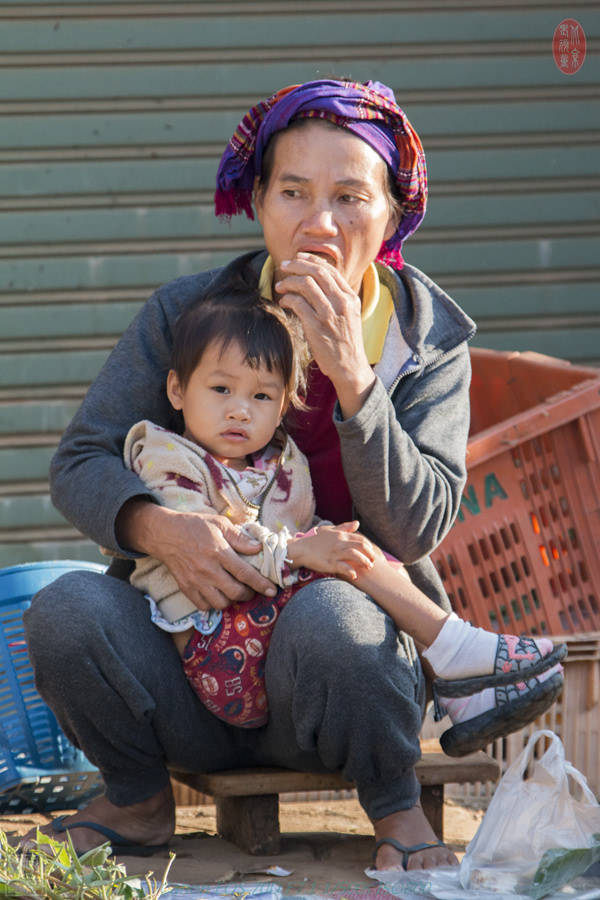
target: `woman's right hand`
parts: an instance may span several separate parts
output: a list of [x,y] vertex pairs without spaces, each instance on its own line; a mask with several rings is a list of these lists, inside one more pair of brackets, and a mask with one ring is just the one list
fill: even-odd
[[276,587],[250,564],[240,558],[238,553],[253,554],[261,550],[261,544],[240,533],[237,527],[226,517],[211,513],[188,513],[174,511],[145,500],[134,498],[124,505],[117,518],[117,535],[120,545],[156,558],[167,566],[181,590],[198,609],[224,609],[232,603],[247,600],[256,592],[274,596],[277,591]]
[[380,555],[380,551],[363,535],[358,532],[359,522],[354,521],[335,525],[321,525],[306,535],[294,538],[288,541],[287,556],[294,568],[305,567],[324,574],[336,575],[347,580],[354,581],[363,573],[371,568],[375,559]]

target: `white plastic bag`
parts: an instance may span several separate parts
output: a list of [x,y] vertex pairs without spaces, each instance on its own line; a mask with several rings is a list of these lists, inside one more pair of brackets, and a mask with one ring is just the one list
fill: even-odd
[[[542,730],[532,734],[525,748],[502,777],[478,831],[468,847],[460,868],[460,881],[464,888],[520,892],[531,888],[533,879],[545,852],[556,848],[577,849],[592,847],[596,842],[593,836],[600,834],[600,806],[582,774],[565,760],[563,744],[552,731]],[[534,747],[543,736],[551,742],[539,761],[533,759]]]

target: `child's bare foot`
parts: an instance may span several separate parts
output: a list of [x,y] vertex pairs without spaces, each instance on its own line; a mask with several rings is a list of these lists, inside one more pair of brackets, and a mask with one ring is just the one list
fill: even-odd
[[[410,809],[399,811],[377,820],[372,820],[376,843],[386,838],[390,838],[407,848],[426,843],[436,844],[438,840],[426,817],[420,803]],[[409,853],[406,868],[410,870],[459,865],[456,857],[445,845],[437,843],[437,845],[420,851]],[[384,843],[377,849],[374,866],[378,869],[403,868],[403,853],[389,844]]]
[[[169,783],[163,790],[142,802],[123,807],[114,806],[105,796],[96,797],[87,807],[70,816],[61,818],[60,831],[53,821],[38,830],[57,840],[65,840],[65,831],[69,831],[74,846],[79,855],[106,842],[108,838],[94,829],[81,826],[75,827],[78,822],[92,822],[109,829],[123,838],[125,842],[120,851],[117,842],[111,842],[115,853],[127,854],[127,845],[141,849],[155,847],[160,848],[173,836],[175,824],[175,808],[171,786]],[[36,837],[36,829],[32,829],[24,837],[20,847],[26,851]]]

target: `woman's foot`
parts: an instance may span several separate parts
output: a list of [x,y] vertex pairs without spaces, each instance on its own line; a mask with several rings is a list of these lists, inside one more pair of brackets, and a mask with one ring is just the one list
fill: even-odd
[[[438,840],[426,817],[419,802],[411,809],[399,811],[377,820],[372,820],[376,842],[386,838],[391,838],[408,848],[423,843],[434,844]],[[434,868],[459,865],[456,856],[443,844],[409,854],[407,865],[407,870]],[[377,869],[403,868],[403,853],[388,844],[383,844],[377,851],[374,866]]]
[[[174,833],[175,823],[175,806],[170,782],[163,790],[142,802],[122,807],[115,806],[104,796],[97,797],[86,807],[73,815],[63,818],[61,830],[54,829],[52,821],[38,830],[59,841],[65,840],[65,830],[69,830],[70,822],[74,825],[78,822],[93,822],[110,829],[117,833],[133,845],[150,846],[159,846],[168,842]],[[95,830],[83,827],[74,828],[69,831],[76,852],[81,854],[106,842],[107,838]],[[20,847],[26,851],[36,838],[36,829],[32,829],[25,835]],[[112,850],[117,853],[119,848],[115,845]]]

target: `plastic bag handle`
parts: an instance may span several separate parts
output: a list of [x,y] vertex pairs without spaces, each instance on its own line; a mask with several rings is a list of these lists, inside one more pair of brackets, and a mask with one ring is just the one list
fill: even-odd
[[[564,751],[559,738],[555,733],[547,729],[542,729],[532,733],[519,761],[518,773],[521,778],[530,762],[535,746],[541,737],[546,737],[551,740],[551,744],[558,744],[559,751],[564,759]],[[548,753],[551,748],[549,747],[544,754]]]
[[594,793],[589,786],[584,775],[569,762],[565,760],[565,769],[566,775],[571,777],[580,787],[585,798],[595,806],[599,804]]
[[[596,806],[598,802],[593,792],[590,788],[584,775],[569,762],[564,759],[564,748],[560,739],[555,733],[547,729],[542,729],[533,733],[529,739],[520,761],[519,770],[519,775],[521,779],[529,763],[534,749],[538,741],[542,737],[547,737],[557,748],[563,761],[564,770],[566,775],[571,777],[580,787],[583,794],[589,802]],[[543,756],[550,752],[551,747],[548,747]]]

